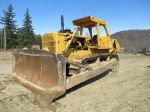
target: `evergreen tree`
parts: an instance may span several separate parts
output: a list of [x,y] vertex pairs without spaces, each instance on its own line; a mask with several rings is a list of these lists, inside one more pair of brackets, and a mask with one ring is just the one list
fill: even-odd
[[23,25],[22,30],[24,41],[24,46],[27,47],[31,47],[32,43],[33,45],[35,40],[34,33],[32,26],[32,22],[31,18],[29,14],[29,10],[27,8],[27,12],[26,10],[24,17],[25,15],[25,19],[23,21]]
[[17,32],[16,30],[18,40],[17,41],[18,45],[17,48],[23,48],[24,46],[24,39],[23,32],[23,28],[17,28]]
[[40,45],[40,49],[42,46],[42,37],[39,33],[38,36],[36,33],[35,35],[35,43],[36,45]]
[[3,46],[3,42],[2,44],[3,40],[3,29],[1,27],[0,32],[0,48],[4,47]]
[[17,14],[13,13],[13,9],[12,5],[10,5],[7,7],[7,11],[3,10],[4,16],[5,17],[0,17],[0,23],[4,25],[5,27],[6,25],[6,35],[7,33],[6,38],[7,44],[7,48],[12,48],[16,46],[17,42],[16,33],[15,35],[16,31],[16,25],[15,24],[16,20],[15,22],[14,18],[16,15]]

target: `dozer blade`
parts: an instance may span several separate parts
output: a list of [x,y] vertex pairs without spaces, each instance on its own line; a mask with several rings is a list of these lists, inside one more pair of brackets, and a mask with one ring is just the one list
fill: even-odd
[[66,89],[65,88],[66,68],[66,61],[62,54],[61,56],[60,54],[56,55],[52,53],[46,51],[40,50],[17,50],[13,52],[13,55],[15,60],[14,67],[12,71],[9,75],[13,77],[15,80],[28,89],[29,89],[36,94],[39,94],[44,97],[50,101],[51,101],[56,98],[65,93]]

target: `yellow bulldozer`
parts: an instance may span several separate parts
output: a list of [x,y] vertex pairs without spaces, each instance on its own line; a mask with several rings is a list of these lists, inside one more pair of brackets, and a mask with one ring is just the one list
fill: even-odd
[[146,47],[144,47],[140,46],[139,49],[138,53],[142,54],[143,55],[150,55],[150,48]]
[[[107,26],[106,22],[92,16],[89,16],[72,21],[73,25],[77,26],[73,32],[69,29],[64,29],[64,19],[61,15],[61,30],[57,32],[46,33],[42,37],[42,50],[37,50],[33,49],[17,50],[13,52],[14,62],[14,66],[12,71],[9,75],[13,77],[16,81],[36,94],[46,98],[51,102],[55,99],[62,95],[69,89],[77,85],[98,75],[109,70],[116,70],[119,63],[119,59],[117,53],[120,49],[120,46],[116,39],[111,39]],[[100,27],[101,26],[106,30],[106,36],[101,36]],[[83,30],[86,29],[89,31],[90,36],[83,35]],[[93,28],[97,31],[95,35],[92,34]]]

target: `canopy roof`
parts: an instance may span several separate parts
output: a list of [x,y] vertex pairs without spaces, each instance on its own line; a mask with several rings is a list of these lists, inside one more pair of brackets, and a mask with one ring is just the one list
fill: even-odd
[[96,26],[97,23],[99,23],[99,25],[106,25],[106,22],[103,20],[101,20],[92,16],[89,16],[75,20],[72,21],[73,25],[85,27],[87,27],[87,28]]

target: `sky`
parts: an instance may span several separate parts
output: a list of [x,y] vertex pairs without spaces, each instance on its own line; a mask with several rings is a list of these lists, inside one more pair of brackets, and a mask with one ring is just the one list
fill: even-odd
[[[31,17],[32,23],[32,25],[36,34],[40,34],[42,35],[48,32],[55,32],[60,30],[60,16],[64,14],[65,28],[69,28],[72,30],[76,27],[72,25],[72,20],[73,20],[84,17],[89,16],[89,15],[106,21],[108,25],[108,29],[110,34],[124,30],[137,29],[150,29],[150,0],[0,0],[0,16],[3,17],[4,15],[3,10],[7,11],[7,7],[11,4],[12,5],[14,10],[13,11],[16,15],[14,19],[14,20],[18,21],[14,24],[18,25],[18,28],[22,26],[25,16],[24,16],[27,9],[28,8],[29,9],[29,13]],[[0,24],[0,29],[4,26]]]

